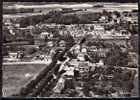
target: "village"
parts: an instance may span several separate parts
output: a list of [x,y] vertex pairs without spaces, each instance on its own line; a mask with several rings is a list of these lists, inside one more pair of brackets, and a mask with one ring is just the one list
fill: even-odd
[[[33,18],[29,16],[31,21],[30,23],[24,23],[26,18],[24,17],[4,18],[3,23],[3,35],[4,33],[3,42],[3,65],[14,64],[25,64],[44,64],[49,67],[45,67],[44,70],[47,69],[46,73],[43,77],[52,77],[47,79],[47,81],[43,81],[45,78],[41,80],[48,85],[43,85],[39,79],[32,80],[29,84],[33,81],[33,83],[39,83],[35,89],[31,88],[32,86],[29,85],[20,91],[18,95],[22,96],[24,93],[28,96],[51,97],[125,97],[132,97],[136,95],[137,90],[134,84],[136,78],[138,78],[138,17],[138,12],[135,8],[130,11],[109,11],[104,9],[99,12],[88,12],[88,8],[81,9],[75,10],[66,8],[61,11],[55,11],[55,10],[50,13],[48,12],[45,19],[44,15],[38,15]],[[35,22],[33,21],[38,18],[44,18],[44,20],[37,20],[40,22]],[[31,93],[27,93],[27,87],[33,90]],[[78,14],[80,15],[79,22],[75,23],[77,18]],[[54,15],[49,19],[49,14]],[[88,20],[84,19],[86,14]],[[48,74],[50,70],[50,75]]]

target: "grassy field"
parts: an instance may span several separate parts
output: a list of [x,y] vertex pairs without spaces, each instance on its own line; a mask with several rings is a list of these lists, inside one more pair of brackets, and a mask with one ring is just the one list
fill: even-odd
[[9,96],[13,94],[18,93],[21,87],[27,84],[34,76],[40,72],[43,67],[44,69],[46,65],[42,64],[38,65],[40,64],[35,64],[37,65],[14,65],[16,66],[10,65],[4,65],[3,68],[3,90],[2,88],[3,92],[3,96]]

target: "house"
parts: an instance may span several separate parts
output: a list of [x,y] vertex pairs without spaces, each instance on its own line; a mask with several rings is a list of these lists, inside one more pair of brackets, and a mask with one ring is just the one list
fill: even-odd
[[101,58],[100,60],[97,64],[96,62],[96,66],[101,67],[105,66],[104,65],[104,62]]
[[102,49],[101,48],[97,50],[99,51],[95,52],[101,57],[106,57],[107,52],[109,52],[109,49],[108,48],[104,49],[106,48]]
[[9,55],[10,58],[16,59],[18,55],[18,53],[14,52],[10,52]]
[[130,57],[131,61],[129,63],[128,61],[128,66],[138,67],[138,57],[137,53],[133,52],[129,52]]
[[79,76],[78,79],[84,78],[88,78],[89,73],[91,66],[89,66],[89,62],[81,61],[80,60],[78,67],[79,72]]
[[37,39],[34,39],[34,44],[37,45],[45,45],[45,41],[39,38],[35,38]]
[[53,47],[54,46],[54,42],[52,41],[48,41],[47,43],[47,47]]
[[10,22],[7,22],[3,23],[7,26],[9,26],[13,24]]
[[138,10],[134,9],[136,10],[132,10],[131,13],[132,17],[134,17],[138,16]]
[[130,38],[130,42],[132,46],[134,51],[137,52],[138,52],[139,42],[139,37],[137,33],[136,35],[132,35]]
[[34,44],[37,45],[45,45],[45,41],[44,34],[42,35],[43,34],[37,35],[34,34]]
[[61,47],[65,47],[66,43],[64,40],[62,40],[57,44]]
[[97,31],[104,31],[104,26],[103,26],[99,24],[95,24],[94,26],[94,30]]
[[102,22],[106,21],[106,16],[101,16],[100,20],[99,18],[100,22]]
[[40,35],[41,40],[42,39],[46,39],[44,38],[50,34],[47,32],[42,32]]
[[97,47],[95,46],[91,46],[87,49],[91,52],[96,52],[97,51]]
[[9,57],[5,57],[3,58],[3,62],[16,62],[20,60],[16,57],[18,57],[18,53],[16,52],[9,52]]

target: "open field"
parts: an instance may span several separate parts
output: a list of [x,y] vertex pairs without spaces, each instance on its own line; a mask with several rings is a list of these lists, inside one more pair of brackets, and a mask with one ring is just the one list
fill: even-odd
[[4,65],[3,68],[3,96],[8,96],[13,94],[19,92],[20,88],[25,85],[36,75],[41,71],[41,69],[45,68],[46,65],[42,64],[38,65],[40,64],[33,65],[29,65],[25,64],[27,65],[21,64],[23,65],[12,66],[14,65]]

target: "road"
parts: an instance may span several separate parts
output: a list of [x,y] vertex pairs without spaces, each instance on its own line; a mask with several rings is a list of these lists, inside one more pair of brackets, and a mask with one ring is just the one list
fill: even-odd
[[29,62],[20,61],[16,62],[4,62],[3,65],[32,65],[39,64],[43,64],[47,65],[51,63],[50,62],[44,61],[33,61]]

